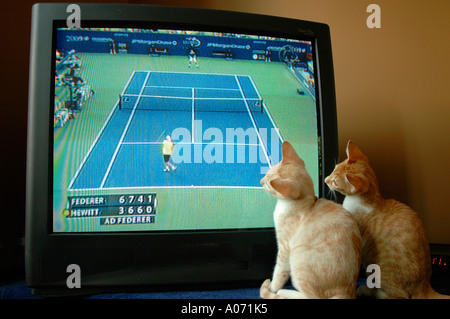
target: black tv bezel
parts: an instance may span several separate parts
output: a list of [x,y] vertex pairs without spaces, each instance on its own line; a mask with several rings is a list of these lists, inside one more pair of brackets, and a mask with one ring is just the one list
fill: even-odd
[[[28,286],[38,295],[67,295],[129,288],[134,289],[145,287],[181,287],[187,285],[205,285],[209,287],[226,284],[247,285],[270,277],[275,260],[276,246],[274,229],[217,230],[196,232],[155,233],[151,232],[101,233],[51,233],[48,226],[51,222],[52,202],[49,196],[53,181],[51,156],[53,149],[52,132],[49,132],[52,100],[52,78],[54,48],[53,37],[54,21],[68,19],[67,4],[34,4],[32,12],[32,24],[30,56],[29,105],[27,155],[26,233],[25,241],[26,277]],[[79,4],[81,11],[81,27],[84,21],[114,21],[116,26],[123,23],[154,23],[159,25],[216,31],[269,35],[287,38],[312,40],[315,53],[317,103],[320,109],[318,127],[320,133],[319,154],[321,171],[319,190],[321,197],[325,188],[324,179],[333,169],[338,158],[337,121],[330,30],[326,24],[261,15],[215,10],[144,5],[108,4]],[[66,269],[69,264],[79,264],[82,272],[82,289],[69,289],[66,284],[68,274]]]

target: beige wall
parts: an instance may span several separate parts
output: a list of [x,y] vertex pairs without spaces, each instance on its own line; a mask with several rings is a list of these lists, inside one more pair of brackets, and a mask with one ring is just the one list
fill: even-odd
[[[331,29],[334,58],[341,158],[345,157],[344,148],[348,138],[353,139],[368,155],[380,181],[382,193],[387,197],[396,198],[412,206],[424,220],[431,243],[450,243],[450,197],[447,190],[450,173],[450,149],[447,141],[450,137],[450,53],[450,0],[200,0],[144,0],[130,1],[118,0],[115,2],[148,3],[200,7],[267,14],[328,23]],[[8,145],[9,153],[17,155],[3,158],[3,173],[9,182],[1,186],[1,193],[18,205],[23,205],[24,191],[26,118],[29,41],[22,41],[29,38],[31,5],[32,0],[4,2],[0,20],[4,29],[15,36],[8,38],[10,49],[0,50],[4,83],[0,87],[5,96],[14,96],[3,111],[1,127],[15,138]],[[381,6],[381,29],[375,30],[366,28],[366,8],[371,2]],[[20,236],[22,226],[7,227],[1,231],[0,238]],[[23,214],[7,215],[8,221],[3,225],[10,225],[14,221],[23,221]]]
[[[394,198],[406,203],[418,212],[425,224],[430,241],[434,243],[450,243],[450,197],[448,193],[450,172],[450,150],[449,146],[450,128],[450,0],[444,0],[299,0],[206,0],[202,1],[159,1],[161,3],[267,14],[327,23],[331,29],[335,71],[338,114],[339,138],[341,159],[345,157],[344,149],[348,139],[353,139],[368,156],[378,176],[382,193],[385,197]],[[381,7],[381,29],[369,29],[366,25],[366,7],[373,2]]]

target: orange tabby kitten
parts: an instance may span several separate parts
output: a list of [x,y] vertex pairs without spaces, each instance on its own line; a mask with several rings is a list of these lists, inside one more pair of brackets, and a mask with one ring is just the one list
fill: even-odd
[[[305,168],[305,163],[297,154],[290,143],[284,142],[282,146],[282,161],[271,168],[261,182],[265,190],[277,198],[277,202],[274,214],[275,227],[278,246],[278,254],[272,280],[268,279],[261,285],[260,292],[262,298],[356,298],[356,285],[361,259],[361,237],[357,225],[348,213],[340,205],[328,200],[315,198],[313,183]],[[289,290],[281,289],[290,277],[295,290]]]
[[424,227],[418,215],[409,207],[395,200],[385,200],[379,192],[378,182],[374,172],[370,166],[368,159],[353,142],[349,141],[347,147],[347,159],[337,165],[331,175],[324,180],[330,188],[346,195],[342,206],[350,212],[358,225],[363,239],[362,258],[363,267],[367,267],[370,264],[377,264],[380,268],[380,288],[370,289],[366,286],[359,286],[357,295],[366,295],[379,298],[449,298],[435,292],[430,286],[431,268],[431,262],[429,246]]

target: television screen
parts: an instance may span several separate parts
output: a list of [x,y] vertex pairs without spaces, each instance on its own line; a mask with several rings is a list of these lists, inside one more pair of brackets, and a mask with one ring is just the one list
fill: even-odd
[[[304,160],[318,197],[326,197],[324,179],[333,170],[338,158],[336,113],[330,31],[326,24],[268,16],[216,10],[121,4],[67,4],[45,3],[33,5],[30,52],[29,103],[27,152],[27,186],[25,251],[27,284],[35,295],[63,295],[153,287],[163,288],[202,284],[211,289],[220,285],[259,285],[271,276],[276,256],[276,242],[273,218],[276,200],[264,190],[260,181],[269,168],[281,161],[281,143],[288,140]],[[81,289],[72,289],[67,285],[68,269],[77,264],[81,272]],[[72,23],[73,7],[79,11],[79,25]]]
[[316,100],[315,50],[312,37],[286,38],[263,33],[235,33],[203,28],[168,28],[155,23],[135,24],[82,21],[81,28],[68,28],[64,21],[55,21],[53,27],[54,89],[52,95],[52,180],[52,195],[53,211],[51,231],[57,233],[88,232],[134,232],[143,231],[160,232],[272,228],[275,199],[264,191],[259,182],[268,169],[281,160],[281,145],[284,140],[290,141],[304,160],[316,188],[316,195],[320,196],[321,156],[320,106]]

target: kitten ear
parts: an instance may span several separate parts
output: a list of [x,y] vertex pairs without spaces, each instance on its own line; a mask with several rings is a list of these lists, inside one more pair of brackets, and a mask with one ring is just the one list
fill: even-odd
[[352,188],[352,193],[354,194],[361,193],[365,193],[368,191],[369,187],[369,182],[364,178],[354,174],[346,174],[345,176],[345,180],[347,184],[349,184]]
[[284,197],[290,197],[292,193],[294,188],[292,184],[291,183],[286,181],[279,178],[270,181],[271,186],[279,193]]
[[348,163],[353,163],[359,160],[359,161],[363,161],[368,162],[368,159],[356,145],[350,140],[349,140],[347,144],[346,152],[348,160]]
[[288,141],[284,141],[282,145],[282,162],[285,163],[292,162],[296,162],[301,164],[304,165],[304,161],[300,158],[293,147]]

